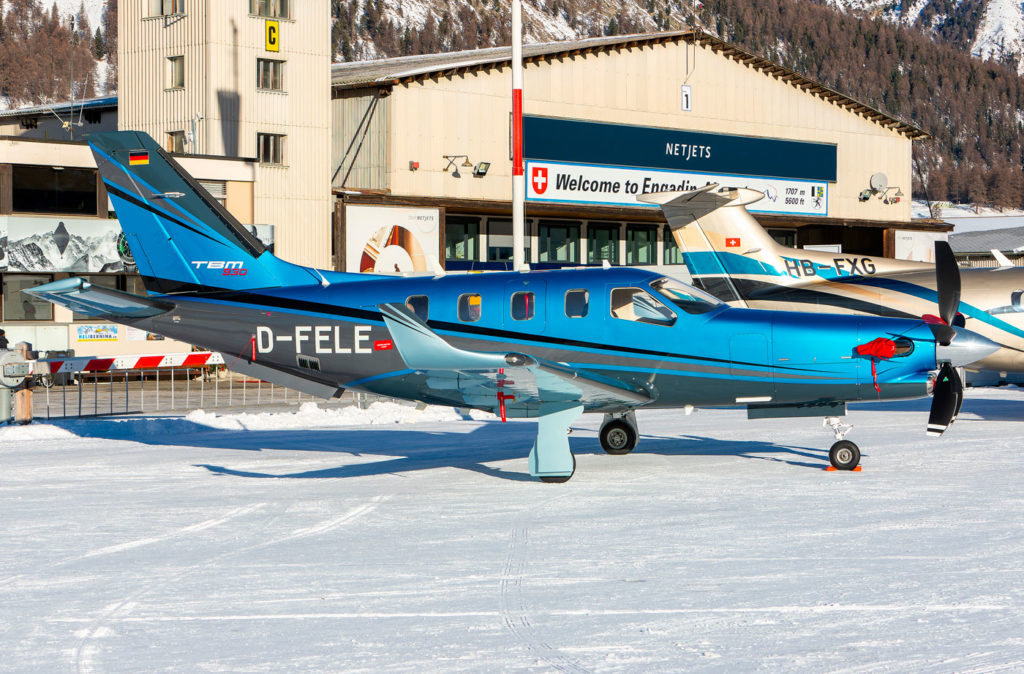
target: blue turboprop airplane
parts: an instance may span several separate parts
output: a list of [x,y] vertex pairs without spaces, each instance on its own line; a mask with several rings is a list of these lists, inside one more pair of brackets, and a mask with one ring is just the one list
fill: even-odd
[[947,325],[897,318],[810,314],[731,308],[708,294],[663,275],[631,268],[557,270],[426,277],[398,277],[320,271],[274,257],[147,135],[139,132],[95,133],[88,139],[148,294],[139,296],[93,285],[79,277],[61,280],[27,291],[84,314],[118,322],[223,352],[234,370],[324,397],[339,396],[345,388],[434,404],[485,409],[502,417],[538,418],[536,439],[529,455],[529,472],[547,482],[565,482],[576,466],[567,438],[568,427],[582,412],[604,413],[599,442],[609,454],[627,454],[637,443],[636,408],[747,407],[749,418],[829,416],[837,440],[830,450],[830,462],[838,469],[854,469],[861,459],[857,445],[843,438],[849,427],[838,422],[848,401],[923,397],[935,390],[927,429],[940,434],[956,417],[964,390],[955,368],[984,356],[999,346],[964,329],[950,326],[959,302],[959,278],[951,254],[939,264],[940,312]]

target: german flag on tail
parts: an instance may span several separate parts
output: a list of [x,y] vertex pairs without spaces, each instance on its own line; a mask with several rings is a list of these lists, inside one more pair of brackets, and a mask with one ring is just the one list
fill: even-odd
[[144,150],[139,150],[135,151],[129,151],[129,166],[148,165],[149,163],[149,152]]

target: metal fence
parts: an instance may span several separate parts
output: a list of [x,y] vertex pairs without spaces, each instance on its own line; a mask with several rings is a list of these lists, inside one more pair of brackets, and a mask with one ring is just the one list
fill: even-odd
[[290,408],[308,402],[337,405],[356,404],[364,405],[370,402],[368,397],[347,395],[337,399],[327,400],[270,383],[242,376],[221,368],[165,368],[150,370],[64,373],[37,377],[33,395],[33,416],[38,419],[149,413],[180,413],[200,409],[237,410]]

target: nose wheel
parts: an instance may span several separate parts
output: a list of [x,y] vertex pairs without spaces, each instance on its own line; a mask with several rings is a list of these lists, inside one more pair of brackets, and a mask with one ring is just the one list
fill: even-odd
[[832,466],[837,470],[845,470],[850,471],[858,466],[861,458],[860,450],[856,444],[847,440],[840,440],[832,445],[829,451],[829,459]]

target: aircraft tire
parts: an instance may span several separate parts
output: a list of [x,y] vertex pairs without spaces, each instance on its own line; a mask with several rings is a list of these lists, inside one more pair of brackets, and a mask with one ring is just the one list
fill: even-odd
[[620,420],[613,420],[603,426],[599,433],[600,444],[605,452],[612,455],[624,455],[630,453],[635,447],[637,443],[637,435],[630,425]]
[[841,440],[832,445],[829,451],[829,459],[832,466],[838,470],[852,470],[858,466],[861,458],[861,454],[857,445],[850,441],[845,440]]
[[572,473],[567,476],[539,476],[539,478],[542,482],[549,483],[564,483],[570,480],[573,475],[574,475],[576,467],[576,460],[573,454],[573,460]]

